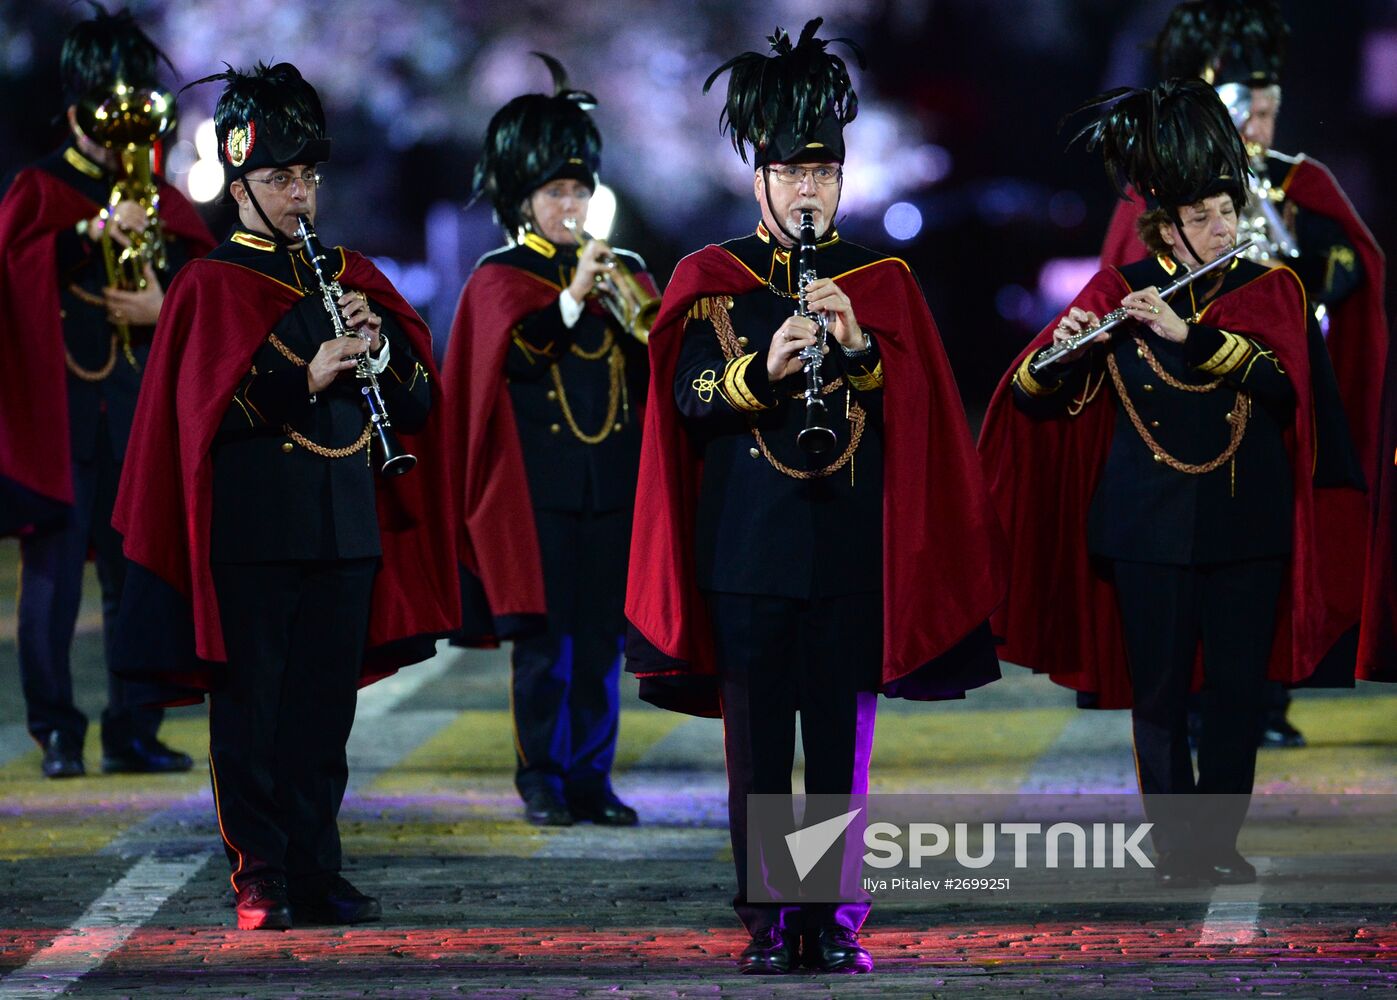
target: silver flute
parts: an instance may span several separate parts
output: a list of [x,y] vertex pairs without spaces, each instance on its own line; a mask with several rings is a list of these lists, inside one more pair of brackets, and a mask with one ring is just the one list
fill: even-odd
[[[403,449],[394,432],[376,375],[370,366],[367,351],[357,357],[355,375],[364,384],[360,386],[373,432],[373,445],[379,460],[379,473],[386,477],[400,475],[411,470],[416,465],[417,458]],[[337,280],[327,279],[324,267],[327,257],[307,216],[298,216],[298,230],[308,258],[319,282],[324,306],[329,315],[337,338],[348,337],[366,338],[358,332],[347,328],[338,301],[345,294]]]
[[[1127,310],[1122,307],[1114,310],[1103,317],[1098,325],[1068,338],[1061,343],[1043,350],[1029,365],[1029,373],[1035,376],[1064,357],[1130,318]],[[1207,264],[1190,271],[1160,291],[1161,298],[1169,296],[1242,254],[1256,242],[1253,238],[1239,244]]]
[[799,353],[806,379],[804,398],[806,406],[806,425],[797,436],[798,446],[807,453],[818,455],[832,448],[837,436],[825,423],[826,409],[821,393],[823,384],[822,369],[828,326],[826,314],[813,312],[808,305],[807,288],[816,278],[815,259],[817,239],[812,211],[802,211],[799,230],[798,265],[798,295],[796,315],[812,319],[818,325],[815,343],[802,349]]

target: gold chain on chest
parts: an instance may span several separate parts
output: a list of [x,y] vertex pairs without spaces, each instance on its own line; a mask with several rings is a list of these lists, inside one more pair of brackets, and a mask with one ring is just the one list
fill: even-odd
[[605,358],[608,366],[608,404],[603,424],[597,432],[589,434],[581,429],[569,402],[558,363],[549,365],[549,373],[564,421],[571,433],[584,444],[597,445],[606,440],[612,432],[619,429],[617,422],[618,412],[624,407],[629,421],[628,390],[625,383],[625,360],[623,351],[608,328],[601,346],[593,352],[586,352],[574,342],[569,350],[581,360],[592,361]]
[[[790,478],[801,480],[809,480],[831,476],[851,461],[861,441],[866,422],[866,413],[857,401],[849,401],[847,408],[847,416],[850,427],[850,440],[842,454],[833,463],[816,470],[795,469],[785,464],[774,456],[757,425],[755,416],[748,415],[749,428],[761,454],[776,471]],[[744,352],[733,327],[730,316],[724,303],[716,298],[710,301],[710,318],[725,356],[729,361],[742,356]],[[828,395],[843,386],[842,375],[823,386],[822,395]]]
[[[351,456],[368,447],[372,437],[372,424],[366,420],[365,426],[357,439],[347,446],[335,448],[324,446],[308,438],[296,431],[289,425],[283,425],[283,431],[294,442],[313,454],[323,458],[338,459]],[[268,335],[268,341],[272,347],[297,367],[306,367],[307,363],[273,333]]]
[[[1106,362],[1111,378],[1130,422],[1156,460],[1179,472],[1192,475],[1201,475],[1214,471],[1233,459],[1244,437],[1251,411],[1251,397],[1245,392],[1238,390],[1233,408],[1224,418],[1230,423],[1230,440],[1224,450],[1212,460],[1201,464],[1187,463],[1169,454],[1152,436],[1129,396],[1113,352],[1107,354]],[[1136,335],[1137,352],[1155,374],[1169,386],[1186,392],[1206,393],[1221,387],[1222,379],[1200,384],[1184,383],[1168,373],[1141,338]]]

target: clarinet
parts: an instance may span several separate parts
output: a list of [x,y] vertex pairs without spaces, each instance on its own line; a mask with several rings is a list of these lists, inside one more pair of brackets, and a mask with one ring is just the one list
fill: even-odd
[[819,455],[834,447],[837,435],[825,424],[826,408],[820,393],[823,383],[821,370],[824,358],[824,348],[827,337],[828,319],[823,313],[812,313],[807,302],[807,286],[816,279],[815,259],[817,238],[811,211],[802,211],[799,231],[798,266],[798,298],[796,314],[814,320],[817,326],[816,342],[800,351],[806,382],[804,397],[806,408],[806,424],[797,437],[798,446],[808,454]]
[[[371,369],[366,352],[359,355],[354,374],[363,383],[359,389],[363,396],[373,433],[373,446],[379,459],[379,473],[385,477],[401,475],[411,470],[417,462],[416,456],[403,450],[394,432],[376,375]],[[361,337],[360,332],[347,329],[337,301],[345,294],[337,280],[327,280],[323,265],[327,258],[309,219],[304,215],[298,217],[298,229],[308,257],[319,281],[323,303],[330,317],[336,337]]]

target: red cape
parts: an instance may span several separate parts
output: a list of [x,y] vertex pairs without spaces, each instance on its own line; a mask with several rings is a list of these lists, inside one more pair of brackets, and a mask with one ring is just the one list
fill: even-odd
[[[195,652],[204,665],[201,676],[180,678],[186,684],[205,689],[212,678],[206,664],[227,659],[209,558],[212,505],[212,441],[236,388],[271,329],[302,296],[296,291],[243,266],[204,259],[183,267],[168,290],[148,362],[112,523],[123,533],[125,555],[191,602]],[[370,650],[417,636],[446,634],[458,620],[457,580],[450,556],[450,523],[445,508],[449,461],[439,398],[422,432],[401,435],[404,446],[420,458],[410,474],[378,482],[377,505],[383,556],[373,589],[368,644]],[[339,277],[344,288],[363,290],[402,324],[421,363],[436,380],[428,328],[376,267],[357,253],[340,251],[344,264]],[[373,680],[396,667],[366,657],[366,675]]]
[[[1087,514],[1107,456],[1116,418],[1114,396],[1104,386],[1077,416],[1037,421],[1020,412],[1013,403],[1010,382],[1023,358],[1048,344],[1061,313],[1021,353],[999,384],[986,415],[979,444],[996,509],[1010,539],[1012,565],[1008,601],[995,619],[995,632],[1005,638],[1001,658],[1049,674],[1055,682],[1093,696],[1100,708],[1129,708],[1132,696],[1114,588],[1095,572],[1086,547]],[[1317,494],[1345,494],[1350,503],[1363,504],[1356,489],[1315,490],[1312,483],[1314,410],[1310,382],[1304,293],[1295,274],[1279,267],[1214,300],[1204,312],[1208,324],[1262,336],[1291,377],[1297,398],[1294,423],[1285,436],[1294,472],[1294,533],[1290,586],[1284,589],[1269,671],[1270,678],[1293,684],[1310,675],[1325,653],[1356,618],[1333,606],[1323,584],[1316,529]],[[1098,273],[1071,304],[1103,315],[1115,308],[1130,288],[1119,272],[1110,267]]]
[[[1001,533],[995,523],[957,389],[937,331],[920,290],[903,261],[886,258],[837,277],[863,325],[877,336],[885,370],[884,564],[883,681],[886,689],[951,650],[983,624],[1003,597],[1005,561]],[[696,580],[692,539],[702,465],[686,434],[671,391],[688,311],[699,297],[740,294],[759,288],[762,282],[726,250],[710,245],[679,262],[649,341],[652,379],[647,407],[631,548],[626,615],[634,630],[664,657],[675,675],[711,677],[716,673],[711,630]],[[632,659],[629,669],[643,677],[662,676]]]
[[[20,172],[0,203],[0,328],[8,333],[4,362],[0,366],[0,496],[15,495],[14,509],[0,519],[0,533],[11,533],[31,528],[43,507],[54,513],[73,502],[67,402],[67,385],[55,244],[59,235],[97,213],[100,207],[59,178],[34,166]],[[176,189],[162,183],[160,218],[168,233],[186,243],[191,257],[203,257],[216,242],[192,206]]]
[[1386,392],[1380,432],[1380,468],[1370,487],[1372,506],[1362,623],[1359,640],[1358,675],[1371,680],[1397,681],[1397,354],[1389,353],[1387,365]]
[[[1363,279],[1357,288],[1329,312],[1329,331],[1325,339],[1350,432],[1367,483],[1375,484],[1384,469],[1378,439],[1381,426],[1382,378],[1388,352],[1389,333],[1384,313],[1385,255],[1328,169],[1322,164],[1303,155],[1297,158],[1281,187],[1300,209],[1337,220],[1362,263]],[[1346,492],[1321,491],[1317,518],[1326,595],[1345,617],[1357,618],[1362,600],[1364,562],[1351,556],[1366,549],[1370,504],[1362,504]],[[1135,221],[1144,210],[1143,202],[1131,191],[1130,200],[1118,203],[1102,251],[1102,266],[1119,266],[1148,255],[1135,232]],[[1359,667],[1358,676],[1372,676],[1370,669]]]
[[[457,531],[457,556],[463,570],[464,626],[457,639],[465,644],[490,646],[540,627],[546,610],[539,545],[520,442],[503,369],[513,329],[527,316],[556,302],[562,287],[521,268],[488,262],[475,269],[461,293],[443,365],[443,383],[448,402],[450,452],[454,457],[452,491]],[[635,277],[653,291],[650,275],[640,272]]]

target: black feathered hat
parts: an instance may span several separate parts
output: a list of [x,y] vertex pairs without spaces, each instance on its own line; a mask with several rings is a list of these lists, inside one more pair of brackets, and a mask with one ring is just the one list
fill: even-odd
[[215,108],[214,120],[219,162],[224,166],[225,192],[230,184],[256,168],[322,163],[330,159],[331,141],[326,135],[325,116],[316,91],[291,63],[279,63],[269,67],[260,62],[250,74],[228,67],[225,72],[206,77],[187,86],[193,86],[217,80],[227,82]]
[[168,58],[141,30],[128,10],[123,9],[112,15],[94,2],[95,16],[74,26],[65,38],[60,57],[60,75],[65,102],[69,105],[102,100],[119,80],[135,88],[156,88],[158,84],[158,64],[163,61],[170,66]]
[[825,50],[831,42],[840,42],[850,49],[860,67],[864,65],[861,49],[847,37],[824,40],[815,37],[823,18],[810,19],[793,46],[789,35],[779,27],[768,39],[774,56],[749,51],[730,59],[709,75],[702,90],[707,93],[720,74],[730,70],[726,105],[720,117],[720,129],[729,134],[736,152],[747,162],[746,145],[753,147],[755,167],[802,160],[845,161],[843,127],[855,119],[859,104],[844,60]]
[[566,71],[558,60],[542,52],[533,52],[547,65],[554,83],[554,94],[529,93],[512,99],[491,117],[484,138],[484,147],[473,177],[472,200],[484,196],[492,205],[501,224],[511,235],[518,232],[525,224],[520,205],[540,186],[561,178],[573,178],[595,189],[603,141],[588,111],[598,104],[594,95],[569,87]]
[[1156,63],[1160,78],[1197,77],[1215,86],[1234,84],[1250,87],[1264,87],[1279,84],[1289,30],[1275,0],[1187,0],[1174,8],[1155,42]]
[[1162,208],[1177,224],[1179,208],[1221,193],[1229,194],[1239,209],[1246,201],[1249,166],[1246,151],[1222,101],[1211,87],[1199,79],[1175,79],[1148,89],[1119,88],[1091,99],[1067,117],[1087,112],[1092,118],[1071,140],[1083,139],[1088,151],[1100,146],[1108,178],[1123,199],[1131,187],[1143,196],[1150,208]]

